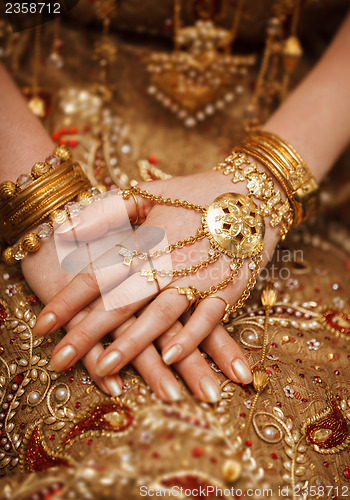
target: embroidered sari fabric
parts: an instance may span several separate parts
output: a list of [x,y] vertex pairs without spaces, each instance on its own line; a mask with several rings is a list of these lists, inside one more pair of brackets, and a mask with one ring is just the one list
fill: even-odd
[[[260,357],[265,312],[261,304],[261,292],[265,280],[272,281],[279,295],[268,320],[267,366],[269,375],[268,385],[258,399],[250,422],[248,418],[256,393],[251,385],[243,387],[227,379],[210,358],[205,357],[221,385],[222,399],[216,406],[198,402],[183,385],[184,400],[176,404],[166,404],[156,397],[138,374],[129,366],[122,371],[123,393],[120,398],[112,398],[99,391],[81,362],[59,374],[48,368],[51,352],[65,332],[59,331],[41,339],[31,335],[36,316],[43,307],[24,280],[19,267],[0,267],[0,499],[135,499],[149,494],[189,498],[239,498],[243,496],[279,498],[345,498],[350,496],[350,370],[350,234],[346,200],[348,189],[348,164],[344,156],[343,166],[333,178],[343,190],[342,206],[332,212],[334,185],[329,185],[323,197],[328,214],[291,233],[276,252],[244,308],[226,324],[227,330],[240,345],[252,367]],[[228,153],[242,135],[242,109],[249,99],[249,94],[193,129],[187,129],[170,113],[147,95],[147,77],[144,60],[159,42],[127,36],[118,42],[118,57],[109,74],[109,87],[115,96],[110,102],[109,123],[113,123],[118,163],[117,180],[140,178],[137,161],[144,159],[170,175],[187,174],[209,169]],[[85,74],[94,74],[95,62],[91,60],[90,30],[62,28],[62,36],[67,47],[75,47],[65,52],[65,65],[56,76],[56,105],[45,120],[48,130],[59,138],[65,137],[83,164],[87,164],[86,154],[93,145],[93,134],[99,102],[93,97],[92,82],[86,83]],[[17,75],[18,82],[25,87],[32,59],[22,49],[26,63]],[[163,24],[167,14],[158,13]]]

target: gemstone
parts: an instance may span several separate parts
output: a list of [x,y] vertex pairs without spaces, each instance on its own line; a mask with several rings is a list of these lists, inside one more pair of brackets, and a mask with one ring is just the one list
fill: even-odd
[[254,262],[250,262],[248,267],[249,267],[250,270],[254,270],[256,268],[256,264]]
[[52,169],[55,168],[60,165],[61,161],[59,157],[55,155],[51,155],[46,158],[45,163],[48,163]]
[[17,244],[12,247],[11,253],[14,259],[18,260],[22,260],[27,254],[27,253],[23,248],[21,244]]
[[[73,217],[79,214],[81,210],[81,207],[79,203],[72,202],[68,202],[64,207],[69,213],[71,217],[72,216]],[[97,189],[98,193],[99,195],[100,193]],[[93,188],[91,189],[95,189],[97,188]]]
[[33,179],[32,178],[29,174],[23,174],[18,177],[17,181],[16,181],[20,189],[23,189],[32,183]]
[[316,430],[312,433],[311,434],[312,439],[317,442],[320,443],[322,443],[326,441],[332,434],[332,430],[323,428],[324,429],[320,429]]
[[91,192],[93,196],[97,196],[101,194],[99,190],[95,187],[93,187],[90,189],[90,193]]
[[44,239],[49,238],[53,231],[49,224],[45,223],[44,223],[40,225],[39,225],[36,232],[41,239]]
[[348,468],[346,468],[343,473],[345,478],[348,479],[350,479],[350,469]]

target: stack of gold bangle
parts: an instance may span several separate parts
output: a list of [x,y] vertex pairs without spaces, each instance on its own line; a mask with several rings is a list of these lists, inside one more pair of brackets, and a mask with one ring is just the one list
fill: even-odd
[[[41,247],[41,240],[50,235],[54,222],[62,223],[68,216],[68,211],[58,209],[76,198],[79,201],[93,194],[88,191],[91,187],[91,183],[79,165],[73,162],[69,150],[64,146],[58,146],[53,154],[42,163],[36,163],[31,170],[31,174],[24,174],[19,177],[16,182],[6,181],[0,185],[0,237],[10,245],[2,254],[3,261],[8,264],[13,264],[22,259],[30,252],[36,252]],[[27,231],[48,217],[48,223],[41,224],[35,233]]]
[[318,203],[318,194],[319,188],[309,169],[306,164],[292,146],[277,135],[263,130],[259,130],[252,133],[243,140],[241,144],[233,150],[237,152],[242,152],[253,157],[265,165],[280,183],[284,190],[290,202],[293,212],[293,226],[297,226],[316,211]]

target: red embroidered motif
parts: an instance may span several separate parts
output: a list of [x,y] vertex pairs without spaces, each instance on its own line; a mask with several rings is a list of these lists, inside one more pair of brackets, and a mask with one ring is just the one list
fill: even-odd
[[0,303],[0,326],[2,326],[3,325],[5,320],[7,316],[7,314],[5,309]]
[[83,419],[79,422],[71,429],[63,440],[64,445],[71,439],[85,432],[93,430],[103,430],[117,432],[125,431],[133,422],[134,418],[130,410],[126,407],[119,404],[108,404],[110,405],[98,406],[90,412],[88,416]]
[[350,315],[338,310],[326,310],[322,316],[323,321],[326,323],[330,330],[337,334],[340,334],[350,338]]
[[27,469],[32,472],[37,471],[42,471],[47,470],[53,467],[59,466],[63,466],[67,467],[70,465],[68,461],[62,458],[51,455],[46,451],[42,443],[38,427],[35,427],[29,439],[26,452],[26,461]]
[[321,453],[328,453],[332,448],[333,452],[340,451],[350,444],[350,435],[348,427],[348,422],[338,406],[336,400],[333,395],[328,394],[329,407],[311,419],[308,419],[302,427],[302,431],[308,442],[312,444],[315,450]]

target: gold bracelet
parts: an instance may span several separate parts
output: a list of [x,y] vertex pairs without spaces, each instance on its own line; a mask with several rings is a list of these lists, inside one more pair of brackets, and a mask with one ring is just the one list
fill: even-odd
[[296,226],[305,220],[317,210],[318,202],[319,187],[307,165],[293,147],[277,135],[264,130],[260,130],[252,133],[241,142],[240,148],[263,163],[276,177],[284,188],[294,212],[294,220],[293,225]]
[[283,239],[293,223],[293,216],[291,207],[288,200],[283,201],[280,191],[275,191],[273,180],[264,172],[259,171],[257,164],[253,161],[249,160],[242,150],[240,146],[233,150],[231,155],[222,162],[217,165],[213,170],[223,170],[223,175],[228,175],[232,174],[231,180],[234,184],[242,181],[246,181],[250,199],[255,198],[263,202],[258,206],[258,211],[262,217],[270,216],[270,224],[272,228],[281,225],[280,234]]
[[[70,214],[68,206],[76,197],[76,201],[86,204],[96,194],[106,190],[104,186],[97,186],[91,189],[91,183],[79,164],[71,162],[71,154],[65,146],[60,146],[55,149],[53,154],[46,159],[44,163],[36,163],[32,168],[30,174],[24,174],[18,177],[17,182],[5,181],[0,186],[0,234],[11,246],[4,251],[2,257],[6,264],[13,264],[24,258],[27,253],[37,251],[41,245],[41,240],[50,236],[54,222],[63,223]],[[34,231],[27,233],[29,229],[41,222],[48,217],[50,222],[42,224]],[[64,210],[58,209],[63,205],[65,206]]]
[[[79,177],[75,176],[69,177],[70,181],[60,186],[56,184],[57,192],[54,191],[51,195],[44,199],[43,202],[36,206],[34,211],[26,218],[25,218],[15,225],[10,226],[6,231],[6,239],[11,245],[29,229],[37,224],[47,216],[50,211],[58,209],[62,205],[73,199],[82,192],[91,187],[91,184],[79,166],[82,175]],[[6,230],[6,221],[3,226]]]
[[23,174],[19,176],[16,182],[9,181],[5,181],[0,184],[0,200],[8,201],[26,191],[26,195],[29,194],[29,187],[33,181],[42,177],[50,173],[51,170],[59,166],[62,162],[66,162],[71,159],[71,153],[66,146],[58,146],[50,156],[46,159],[44,163],[36,163],[32,168],[30,174]]
[[[10,213],[4,218],[2,230],[6,239],[9,243],[17,239],[11,237],[12,232],[18,227],[18,224],[26,222],[28,218],[34,216],[38,208],[49,203],[51,199],[64,189],[70,186],[74,181],[75,175],[72,164],[66,164],[56,171],[54,176],[48,178],[46,185],[42,186],[35,191],[31,191],[27,199],[22,200],[18,207],[14,203]],[[30,223],[28,222],[26,227],[30,227]]]
[[[94,194],[99,194],[106,191],[106,187],[102,185],[96,185],[89,191],[81,191],[77,197],[75,202],[72,202],[72,192],[68,191],[65,192],[65,198],[63,198],[60,206],[64,204],[64,209],[55,209],[50,212],[48,212],[46,207],[40,220],[48,218],[48,222],[42,223],[37,227],[35,232],[30,232],[23,237],[20,242],[5,249],[2,255],[3,262],[8,265],[13,265],[24,258],[29,253],[34,253],[40,249],[42,241],[50,237],[53,231],[54,224],[62,224],[71,216],[72,206],[80,210],[82,204],[86,198],[93,201]],[[96,193],[92,193],[91,190],[97,190]]]

